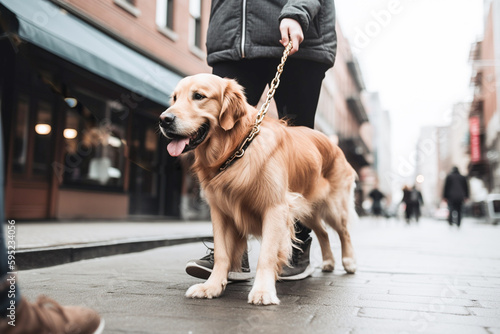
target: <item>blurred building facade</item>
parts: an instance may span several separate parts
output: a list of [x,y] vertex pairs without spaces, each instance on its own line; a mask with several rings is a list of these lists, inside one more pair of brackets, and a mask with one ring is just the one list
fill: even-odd
[[359,180],[356,189],[356,206],[359,214],[363,214],[362,203],[365,195],[373,186],[374,173],[371,167],[373,161],[371,127],[367,113],[366,100],[366,89],[360,67],[353,53],[349,42],[343,34],[338,21],[336,27],[338,44],[335,66],[326,72],[322,88],[316,116],[316,128],[329,136],[344,152],[346,157],[358,174]]
[[469,122],[470,146],[470,156],[469,175],[481,180],[489,192],[500,192],[500,92],[498,85],[500,76],[500,0],[484,0],[485,20],[483,39],[473,44],[470,53],[470,60],[473,72],[471,83],[474,89],[474,97],[470,109]]
[[[421,128],[417,146],[415,151],[417,155],[416,158],[416,174],[414,178],[415,181],[420,174],[423,178],[423,182],[417,184],[417,188],[421,191],[424,201],[424,207],[422,212],[427,215],[432,214],[432,210],[438,206],[441,199],[439,187],[440,176],[440,157],[445,157],[448,152],[443,152],[439,149],[444,146],[445,146],[443,142],[447,140],[438,126],[427,126]],[[413,186],[413,184],[409,184],[408,186]]]
[[469,102],[462,102],[454,105],[451,112],[451,122],[449,126],[449,136],[448,136],[450,156],[450,168],[456,166],[462,175],[468,175],[468,167],[470,162],[469,149],[469,126],[468,119],[471,103]]
[[[93,218],[121,219],[133,216],[181,217],[180,205],[185,169],[179,161],[168,156],[162,137],[157,134],[157,117],[168,106],[170,93],[182,76],[211,71],[205,60],[205,33],[208,26],[210,2],[199,0],[180,1],[172,0],[0,0],[0,104],[6,148],[6,217],[17,219],[60,219]],[[372,132],[366,111],[365,88],[360,70],[347,41],[338,26],[339,48],[335,67],[326,73],[318,109],[316,127],[337,141],[360,176],[360,189],[364,188],[370,178],[373,146]]]
[[442,203],[443,190],[446,177],[453,167],[456,166],[462,175],[467,175],[467,170],[470,160],[468,142],[469,131],[468,116],[470,103],[455,103],[449,114],[449,125],[443,126],[429,126],[421,128],[420,134],[416,150],[417,154],[417,166],[415,178],[417,181],[425,201],[425,208],[424,213],[431,215]]
[[386,197],[388,204],[390,204],[392,200],[392,189],[393,185],[391,180],[392,162],[391,122],[389,112],[385,109],[383,107],[380,100],[379,94],[375,92],[371,92],[366,95],[367,107],[369,117],[372,130],[373,163],[372,166],[375,176],[373,187],[377,187]]

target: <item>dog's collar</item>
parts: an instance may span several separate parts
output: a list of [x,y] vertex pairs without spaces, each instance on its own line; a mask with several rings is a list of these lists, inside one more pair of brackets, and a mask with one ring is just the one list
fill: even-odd
[[225,161],[219,169],[219,173],[224,171],[234,163],[235,161],[243,156],[246,150],[251,143],[255,137],[260,131],[260,122],[259,124],[255,124],[248,136],[245,139],[240,145],[238,149]]

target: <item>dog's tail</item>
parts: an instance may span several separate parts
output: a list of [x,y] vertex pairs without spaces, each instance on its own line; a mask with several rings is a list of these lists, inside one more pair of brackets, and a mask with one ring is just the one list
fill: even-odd
[[[292,221],[292,225],[294,225],[296,221],[302,221],[311,216],[312,212],[311,211],[311,205],[303,195],[299,193],[291,192],[287,192],[287,200],[289,207],[289,225]],[[300,241],[297,240],[299,239],[295,239],[295,233],[293,230],[292,238],[295,243]]]
[[[292,248],[302,242],[295,237],[295,224],[297,220],[302,220],[311,214],[307,200],[302,195],[298,193],[288,192],[287,195],[288,210],[287,227],[287,238],[283,238],[284,242],[286,242],[286,245],[282,245],[280,249],[279,256],[279,263],[282,265],[290,265],[292,254]],[[281,265],[276,272],[281,272]]]

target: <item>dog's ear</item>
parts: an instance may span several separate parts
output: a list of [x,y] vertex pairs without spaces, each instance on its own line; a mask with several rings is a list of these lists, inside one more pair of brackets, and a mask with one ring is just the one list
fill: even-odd
[[228,131],[232,129],[239,119],[243,116],[246,109],[246,99],[243,92],[243,88],[234,80],[226,79],[227,84],[224,91],[222,99],[222,107],[219,116],[219,121],[220,125],[224,130]]

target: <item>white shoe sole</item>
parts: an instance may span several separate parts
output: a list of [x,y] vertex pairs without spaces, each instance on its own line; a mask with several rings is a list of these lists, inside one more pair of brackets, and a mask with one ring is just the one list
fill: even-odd
[[93,334],[102,334],[105,326],[105,322],[104,319],[101,318],[100,324],[99,326]]

